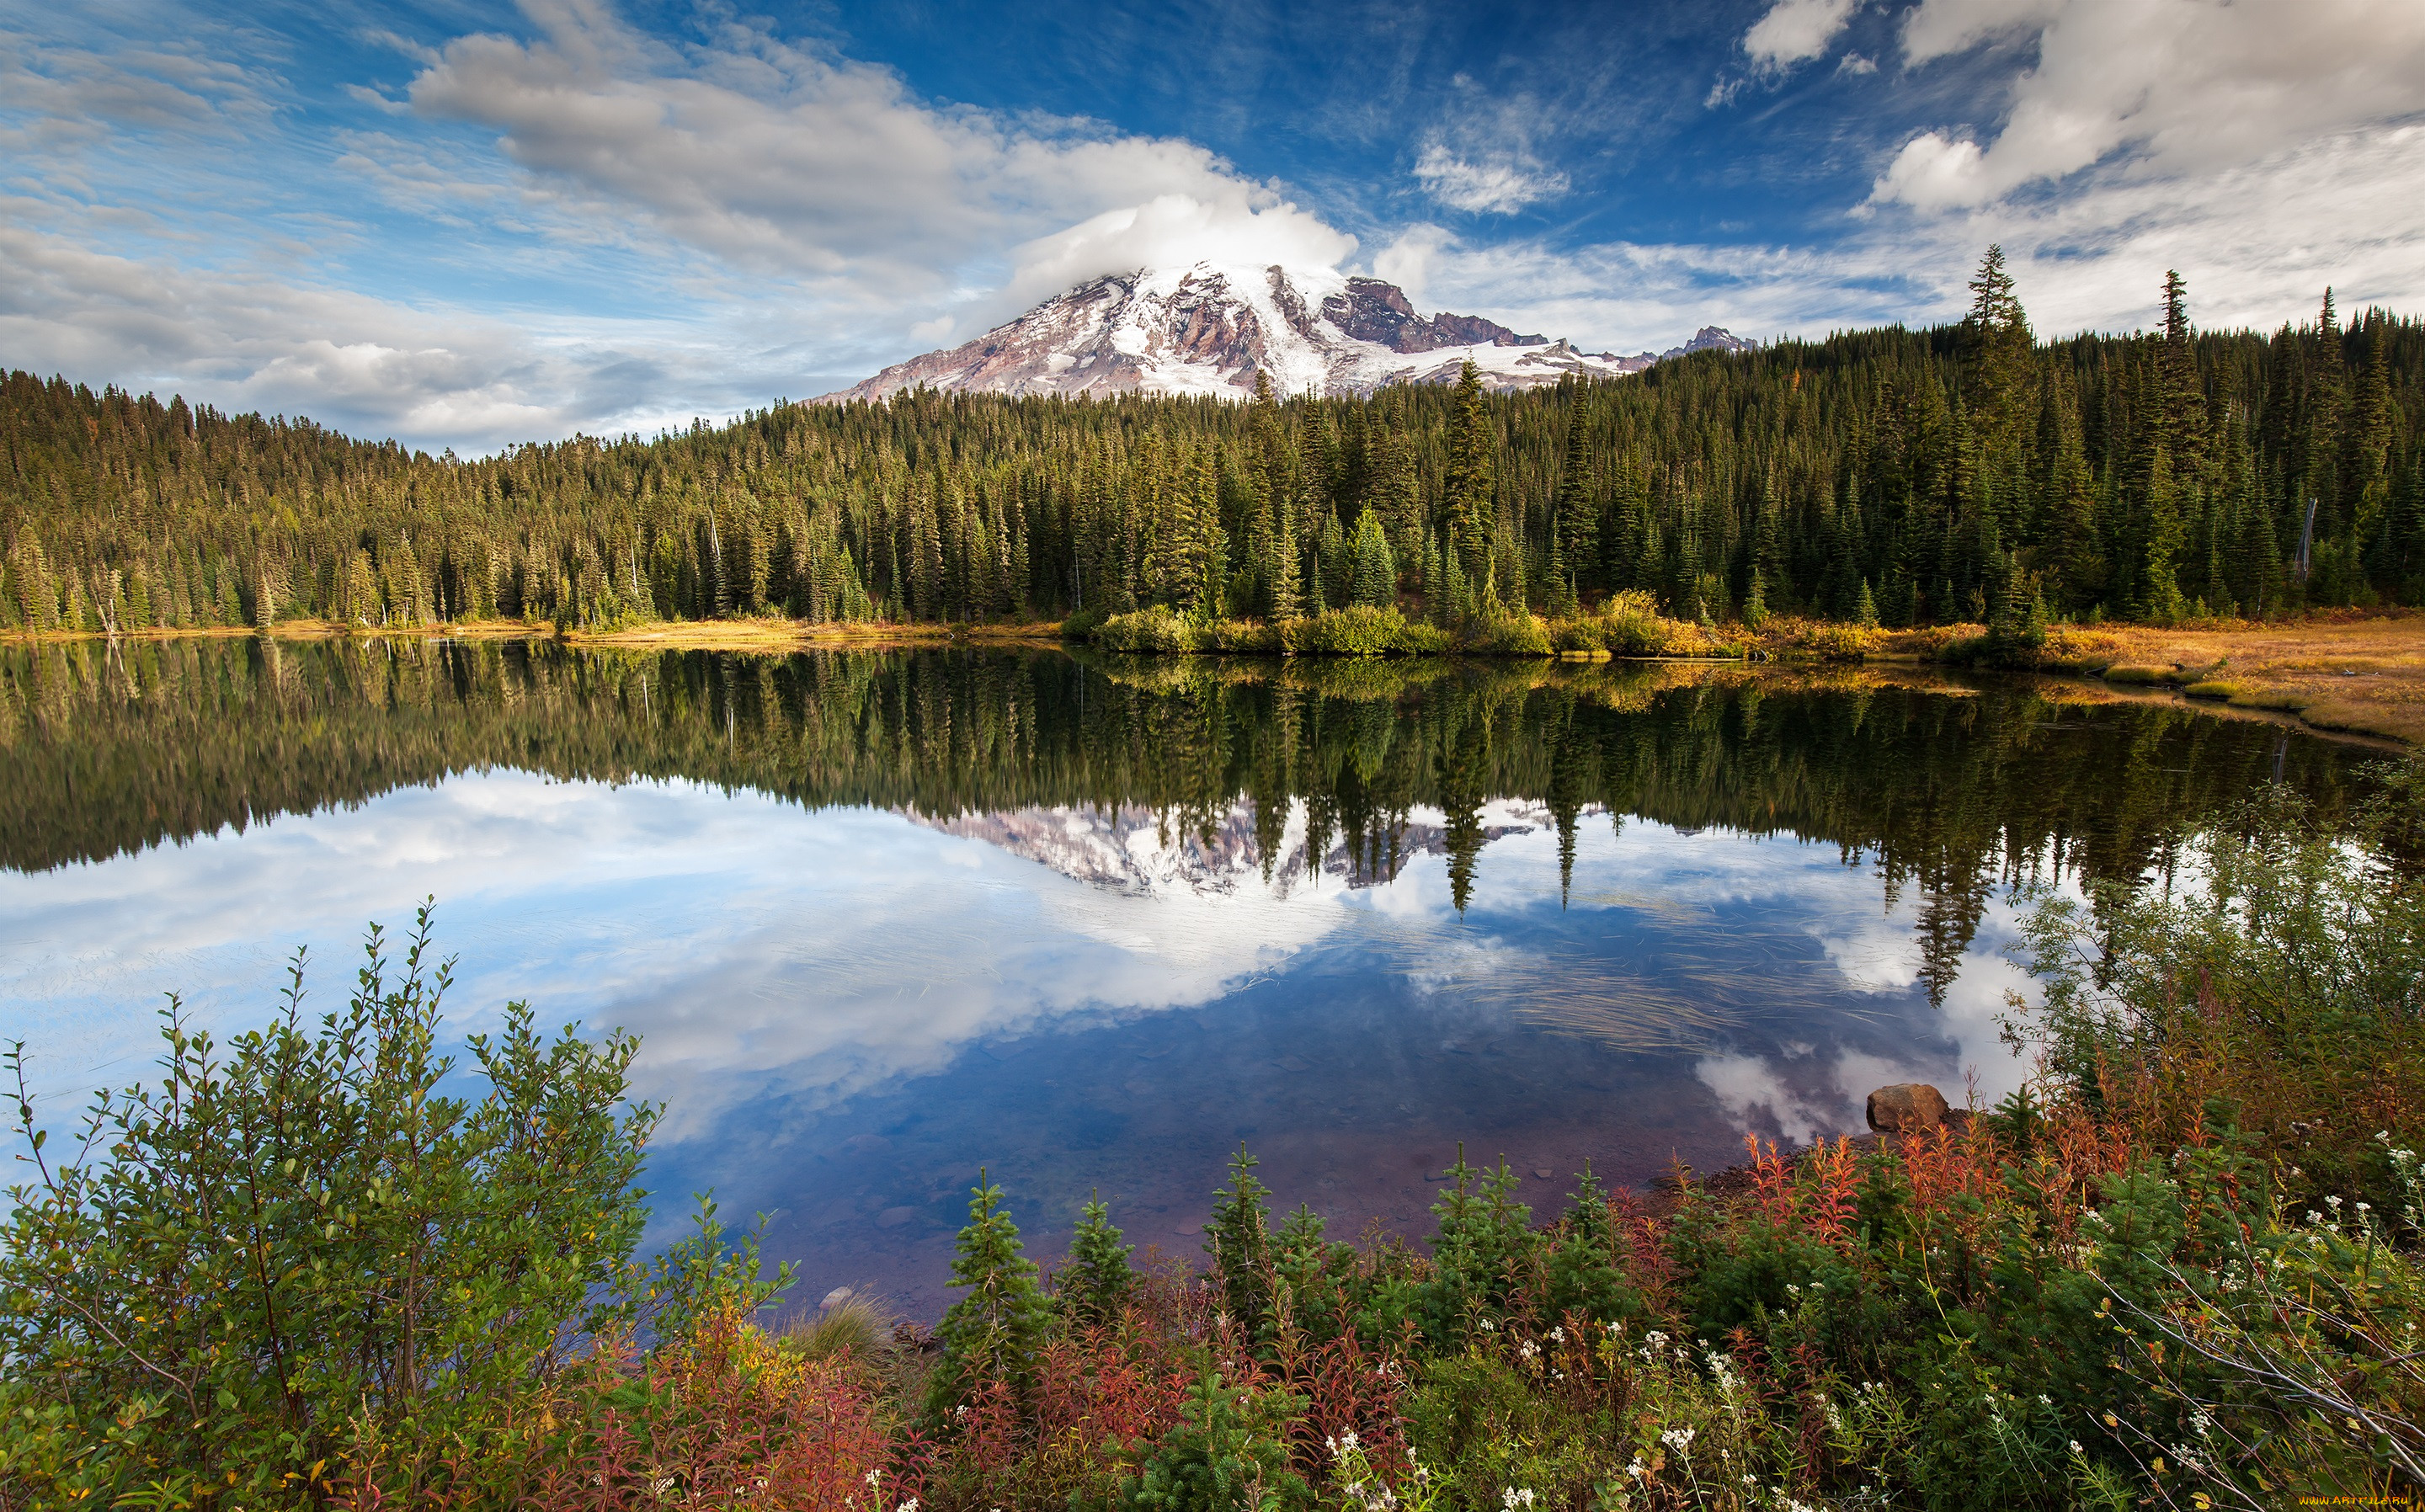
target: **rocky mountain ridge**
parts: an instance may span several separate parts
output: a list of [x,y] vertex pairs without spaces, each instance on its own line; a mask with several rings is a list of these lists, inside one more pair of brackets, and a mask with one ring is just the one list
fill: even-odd
[[875,401],[915,387],[1015,394],[1108,395],[1130,393],[1244,397],[1262,372],[1284,393],[1365,394],[1392,383],[1453,383],[1469,360],[1493,390],[1519,390],[1555,383],[1566,376],[1616,378],[1696,350],[1744,350],[1756,346],[1712,325],[1663,354],[1583,352],[1566,340],[1517,332],[1485,317],[1443,313],[1425,318],[1399,287],[1382,280],[1322,270],[1226,267],[1202,261],[1187,268],[1105,275],[1080,285],[960,346],[913,358],[825,399],[832,402]]

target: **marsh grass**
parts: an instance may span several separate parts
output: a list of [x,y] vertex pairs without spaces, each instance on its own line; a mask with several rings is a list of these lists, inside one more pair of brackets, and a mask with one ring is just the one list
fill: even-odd
[[777,1335],[787,1349],[809,1360],[826,1360],[847,1354],[869,1361],[889,1346],[893,1328],[900,1320],[892,1311],[875,1298],[854,1293],[827,1305],[795,1314],[780,1327]]

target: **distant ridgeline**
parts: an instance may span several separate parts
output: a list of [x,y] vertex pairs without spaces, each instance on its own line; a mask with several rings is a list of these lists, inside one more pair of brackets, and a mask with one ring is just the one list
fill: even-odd
[[2425,326],[2372,310],[2343,330],[2326,301],[2320,322],[2267,335],[2191,331],[2176,282],[2163,332],[2036,345],[1999,267],[1984,267],[1972,318],[1922,332],[1892,328],[1669,362],[1636,377],[1512,394],[1408,386],[1360,398],[1054,400],[910,394],[879,407],[781,405],[717,430],[531,445],[474,462],[346,439],[306,422],[234,416],[11,373],[0,387],[0,628],[259,624],[297,616],[382,625],[507,617],[592,627],[736,614],[954,621],[1167,604],[1228,618],[1278,618],[1405,592],[1437,620],[1518,605],[1552,612],[1615,588],[1648,588],[1679,619],[1727,618],[1758,593],[1764,609],[1855,617],[1864,599],[1886,624],[1981,619],[2012,595],[2042,596],[2052,615],[2168,619],[2199,611],[2261,616],[2309,604],[2425,602]]
[[2092,880],[2139,876],[2183,825],[2278,773],[2332,818],[2349,807],[2349,765],[2321,743],[2169,705],[2066,709],[2006,682],[1951,697],[1839,675],[1802,682],[1714,668],[1420,662],[1080,661],[1058,652],[821,651],[782,658],[566,649],[547,643],[243,640],[0,646],[0,864],[28,870],[95,859],[277,815],[350,803],[466,770],[510,766],[566,779],[684,778],[816,805],[874,804],[941,818],[1040,806],[1132,806],[1160,812],[1176,839],[1229,824],[1245,801],[1261,864],[1280,865],[1293,799],[1306,803],[1307,852],[1357,881],[1392,876],[1416,847],[1445,850],[1456,905],[1469,897],[1490,798],[1526,799],[1549,810],[1568,865],[1585,812],[1829,842],[1879,866],[1891,893],[1917,893],[1930,983],[1948,982],[1997,882],[2036,866]]

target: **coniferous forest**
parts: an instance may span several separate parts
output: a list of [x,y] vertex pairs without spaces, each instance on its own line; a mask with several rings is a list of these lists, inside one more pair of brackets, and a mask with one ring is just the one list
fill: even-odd
[[871,407],[781,403],[720,428],[532,444],[473,461],[346,438],[304,420],[239,415],[11,371],[0,385],[0,629],[74,630],[259,625],[303,618],[377,627],[505,618],[597,629],[656,620],[782,615],[804,620],[973,621],[1112,615],[1158,604],[1195,618],[1284,619],[1336,606],[1399,603],[1446,624],[1523,609],[1554,615],[1636,589],[1676,619],[1718,620],[1790,612],[1896,626],[1987,620],[2022,603],[2063,619],[2265,619],[2311,607],[2425,603],[2425,324],[2373,309],[2342,325],[2327,292],[2316,321],[2265,332],[2195,330],[2181,280],[2166,276],[2160,330],[2040,343],[1995,250],[1988,252],[1965,321],[1922,330],[1888,328],[1671,361],[1632,378],[1500,395],[1461,385],[1389,388],[1368,397],[1035,399],[921,392]]

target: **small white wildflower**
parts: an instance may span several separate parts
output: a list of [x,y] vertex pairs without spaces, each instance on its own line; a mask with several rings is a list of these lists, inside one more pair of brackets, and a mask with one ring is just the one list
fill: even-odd
[[1553,1342],[1564,1343],[1565,1337],[1562,1327],[1553,1326],[1547,1336]]
[[1694,1427],[1687,1426],[1663,1431],[1661,1435],[1662,1440],[1681,1454],[1689,1455],[1689,1447],[1697,1431]]
[[919,1499],[913,1496],[906,1501],[897,1508],[895,1512],[919,1512],[920,1504]]
[[2342,1205],[2342,1198],[2337,1195],[2327,1195],[2324,1199],[2327,1205],[2337,1213]]

